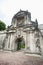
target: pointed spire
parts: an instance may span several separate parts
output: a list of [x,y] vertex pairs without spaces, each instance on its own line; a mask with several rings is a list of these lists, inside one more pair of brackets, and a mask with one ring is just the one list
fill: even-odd
[[20,11],[22,11],[21,8]]
[[35,21],[35,22],[38,28],[38,22],[36,18]]
[[38,22],[36,18],[35,21],[36,22]]

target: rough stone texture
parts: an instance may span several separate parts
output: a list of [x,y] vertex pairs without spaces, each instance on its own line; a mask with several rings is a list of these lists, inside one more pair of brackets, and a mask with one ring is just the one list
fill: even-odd
[[17,52],[13,53],[15,52],[11,53],[13,52],[0,52],[0,65],[43,65],[43,59],[41,57],[31,56],[24,54],[24,52],[20,51]]
[[[21,45],[23,40],[24,41],[23,44],[25,44],[25,49],[26,49],[26,52],[28,50],[28,52],[31,52],[31,53],[40,53],[40,54],[43,54],[43,41],[42,42],[43,38],[42,38],[42,34],[41,31],[38,29],[38,23],[37,20],[34,22],[34,21],[31,21],[31,14],[29,12],[26,11],[22,11],[20,10],[18,13],[14,15],[14,17],[12,18],[12,22],[10,26],[8,26],[8,28],[5,31],[0,31],[0,49],[2,49],[3,50],[4,49],[4,50],[7,50],[7,51],[10,50],[10,51],[16,51],[19,46],[18,44],[19,44],[19,42],[20,42]],[[16,39],[21,38],[23,37],[22,41],[19,41],[19,42],[15,42],[16,41]],[[24,42],[26,42],[24,43]],[[20,40],[20,39],[19,40]]]

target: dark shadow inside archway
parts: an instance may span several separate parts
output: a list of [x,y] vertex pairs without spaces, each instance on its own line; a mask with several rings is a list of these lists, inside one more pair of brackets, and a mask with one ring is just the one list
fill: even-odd
[[21,48],[25,48],[25,42],[23,37],[18,37],[16,40],[17,46],[17,50],[21,50]]

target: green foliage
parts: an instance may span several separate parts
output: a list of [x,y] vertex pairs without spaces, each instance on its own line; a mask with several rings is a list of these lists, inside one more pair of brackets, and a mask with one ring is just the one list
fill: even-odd
[[25,44],[21,44],[20,43],[19,48],[25,48]]
[[21,48],[25,48],[25,44],[21,44]]
[[6,24],[2,21],[0,19],[0,31],[7,29],[6,28]]

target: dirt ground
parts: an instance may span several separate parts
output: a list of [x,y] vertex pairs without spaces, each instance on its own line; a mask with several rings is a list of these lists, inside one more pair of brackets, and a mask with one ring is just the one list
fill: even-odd
[[27,55],[21,51],[22,52],[19,51],[17,52],[12,52],[14,53],[10,52],[0,52],[0,65],[43,65],[43,59],[40,58],[42,57],[31,56]]

